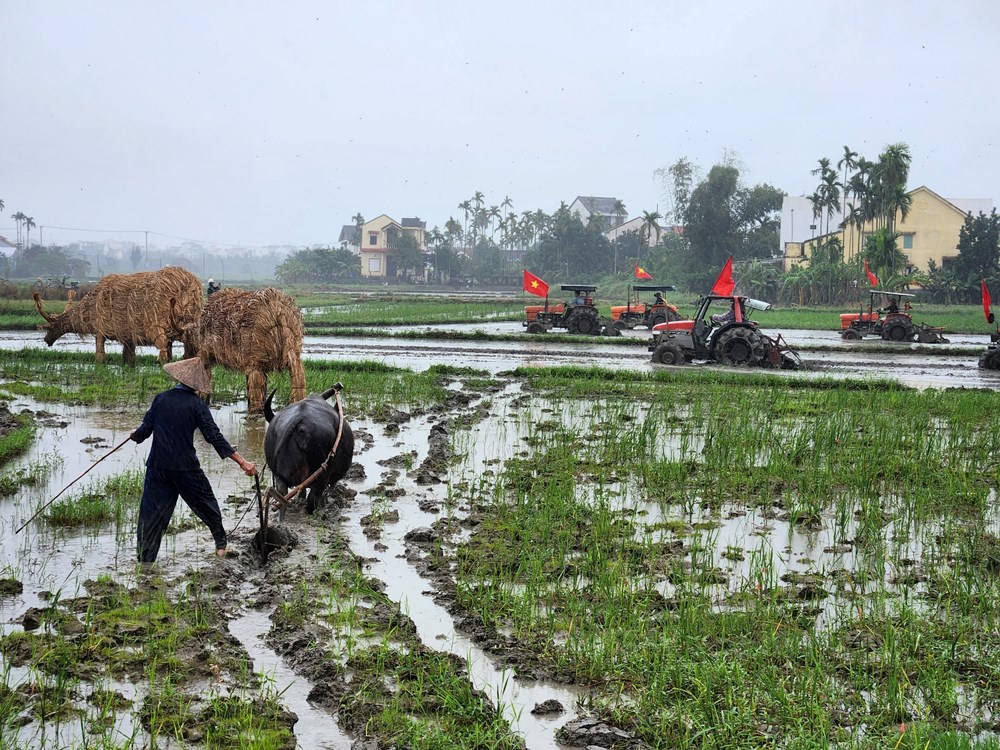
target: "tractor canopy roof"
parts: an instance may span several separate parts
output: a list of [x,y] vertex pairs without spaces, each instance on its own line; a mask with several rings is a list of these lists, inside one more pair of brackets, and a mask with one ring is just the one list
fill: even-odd
[[907,293],[878,289],[872,289],[868,291],[872,297],[878,294],[882,294],[887,296],[915,298],[917,295],[911,293]]
[[660,291],[669,292],[676,291],[676,287],[672,285],[633,285],[632,288],[637,292],[643,292]]
[[764,311],[768,310],[772,307],[771,303],[761,300],[755,299],[741,295],[720,295],[708,294],[699,298],[699,301],[704,300],[714,301],[719,300],[727,302],[731,304],[734,300],[739,299],[743,306],[755,310],[760,310]]
[[560,286],[561,290],[566,291],[592,292],[596,291],[597,287],[593,285],[581,285],[565,284]]

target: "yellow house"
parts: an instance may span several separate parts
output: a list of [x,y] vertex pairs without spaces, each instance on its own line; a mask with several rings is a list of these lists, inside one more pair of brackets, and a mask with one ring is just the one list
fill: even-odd
[[[912,200],[905,222],[897,211],[895,230],[899,237],[897,246],[906,258],[905,273],[926,272],[931,258],[940,267],[945,267],[958,256],[957,244],[967,211],[990,210],[992,201],[962,201],[967,207],[960,208],[954,203],[942,197],[924,185],[909,192]],[[804,240],[784,242],[783,265],[786,272],[800,264],[809,262],[814,246],[830,237],[839,237],[844,247],[845,260],[849,260],[863,250],[865,238],[875,230],[869,223],[860,230],[851,226]],[[838,227],[841,220],[837,215],[830,223]]]
[[425,230],[427,223],[417,218],[405,218],[399,223],[387,215],[383,214],[362,225],[360,240],[361,272],[363,277],[376,278],[392,278],[398,275],[392,246],[398,237],[405,234],[410,234],[414,237],[421,252],[426,252]]

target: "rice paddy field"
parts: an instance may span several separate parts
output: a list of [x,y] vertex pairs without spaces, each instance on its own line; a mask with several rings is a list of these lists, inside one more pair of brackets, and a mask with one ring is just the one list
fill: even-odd
[[[280,526],[285,536],[264,566],[253,549],[254,511],[233,536],[234,558],[215,563],[206,533],[184,508],[175,517],[168,554],[152,571],[132,564],[143,454],[134,452],[69,492],[16,532],[57,490],[128,434],[155,393],[172,383],[151,358],[142,356],[135,371],[94,363],[92,353],[7,351],[0,362],[0,398],[20,420],[0,465],[1,584],[0,747],[413,748],[996,748],[1000,743],[1000,525],[996,501],[1000,423],[993,389],[911,389],[889,380],[803,378],[703,368],[637,373],[585,367],[533,367],[494,373],[440,365],[418,372],[360,360],[307,360],[309,391],[343,381],[346,412],[358,437],[355,468],[315,517],[293,511]],[[262,420],[245,412],[243,378],[216,368],[213,411],[246,456],[261,465]],[[253,484],[206,452],[203,459],[225,507],[227,529],[254,504]],[[287,401],[288,377],[277,375],[278,402]]]

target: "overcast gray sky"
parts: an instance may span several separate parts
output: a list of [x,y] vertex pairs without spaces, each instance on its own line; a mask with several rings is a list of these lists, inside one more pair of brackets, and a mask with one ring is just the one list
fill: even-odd
[[[553,209],[581,194],[620,197],[632,215],[666,205],[652,171],[685,156],[707,170],[728,149],[739,154],[749,183],[767,182],[795,195],[813,191],[816,159],[827,155],[835,164],[846,144],[872,160],[885,144],[903,141],[913,150],[910,187],[924,184],[948,198],[996,198],[1000,163],[997,145],[1000,10],[995,2],[744,2],[655,0],[651,2],[305,2],[0,2],[3,54],[0,75],[0,229],[12,226],[9,214],[22,210],[42,226],[148,230],[184,238],[245,245],[333,243],[352,215],[418,216],[433,226],[463,215],[456,205],[480,189],[492,206],[509,194],[516,210]],[[115,235],[46,230],[46,240],[101,239]]]

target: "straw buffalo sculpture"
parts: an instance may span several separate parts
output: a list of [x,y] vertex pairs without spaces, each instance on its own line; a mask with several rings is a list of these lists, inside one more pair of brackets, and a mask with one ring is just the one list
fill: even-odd
[[[33,295],[38,312],[47,322],[38,327],[46,332],[44,339],[49,346],[65,334],[94,335],[96,342],[96,361],[105,362],[105,341],[114,340],[122,344],[124,364],[135,366],[135,350],[137,346],[154,346],[159,350],[158,359],[163,364],[170,359],[172,342],[182,340],[182,332],[200,319],[203,304],[201,284],[195,275],[180,267],[168,267],[158,271],[107,275],[100,280],[95,287],[75,303],[71,302],[62,313],[50,314],[43,310],[43,301],[37,292]],[[185,356],[193,356],[193,350],[186,344]]]
[[339,384],[320,394],[311,394],[306,398],[291,404],[275,413],[272,408],[273,390],[268,396],[264,405],[264,415],[268,425],[264,440],[265,459],[273,475],[275,488],[280,495],[285,496],[291,487],[299,487],[322,468],[309,485],[306,510],[310,514],[320,506],[324,491],[344,477],[353,463],[354,437],[350,425],[343,419],[339,406],[335,408],[326,400],[338,390]]
[[262,412],[268,373],[287,370],[291,380],[291,401],[297,401],[305,398],[305,374],[301,356],[304,327],[300,309],[289,296],[269,287],[261,290],[251,291],[232,288],[215,292],[206,302],[199,322],[184,328],[184,343],[193,349],[208,369],[216,364],[246,375],[249,411],[256,414]]

